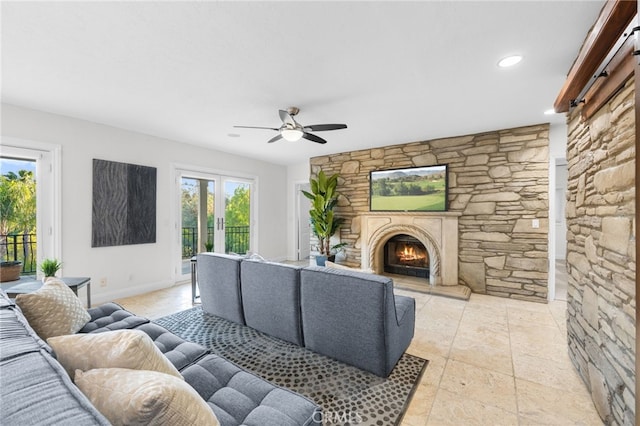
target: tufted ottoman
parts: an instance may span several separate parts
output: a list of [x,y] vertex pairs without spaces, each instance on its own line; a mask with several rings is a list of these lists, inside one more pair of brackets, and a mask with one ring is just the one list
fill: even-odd
[[148,318],[139,317],[124,309],[119,305],[115,303],[107,303],[98,307],[87,309],[92,319],[78,332],[83,333],[92,333],[123,329],[130,329],[149,322]]
[[222,425],[235,426],[239,425],[254,426],[302,426],[320,424],[322,419],[322,415],[319,408],[311,401],[291,391],[277,387],[254,375],[240,368],[234,364],[216,355],[210,354],[181,372],[186,381],[204,398],[211,407]]

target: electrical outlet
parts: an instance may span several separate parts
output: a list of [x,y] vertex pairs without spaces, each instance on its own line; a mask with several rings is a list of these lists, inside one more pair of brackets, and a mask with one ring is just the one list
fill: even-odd
[[106,277],[102,277],[99,282],[101,288],[102,287],[106,287],[107,285],[107,279]]
[[540,227],[540,223],[539,219],[533,219],[532,222],[532,228],[534,229],[538,229]]

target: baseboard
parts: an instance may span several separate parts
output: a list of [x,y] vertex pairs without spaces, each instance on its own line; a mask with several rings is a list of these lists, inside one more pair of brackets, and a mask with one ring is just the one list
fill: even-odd
[[[140,284],[135,286],[125,288],[121,288],[105,291],[96,292],[97,287],[96,282],[92,282],[92,292],[91,296],[92,300],[92,306],[96,306],[119,299],[138,295],[154,291],[169,288],[175,284],[171,281],[165,281],[161,282],[157,282]],[[100,290],[104,290],[102,287]]]

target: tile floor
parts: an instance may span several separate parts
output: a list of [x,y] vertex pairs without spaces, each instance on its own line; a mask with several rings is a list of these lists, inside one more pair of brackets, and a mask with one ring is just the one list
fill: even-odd
[[[566,301],[559,301],[543,304],[473,294],[468,302],[402,290],[397,290],[399,294],[410,295],[416,299],[416,323],[415,336],[407,352],[431,360],[411,402],[403,421],[402,426],[453,425],[602,425],[586,388],[569,360],[566,341]],[[153,319],[191,307],[190,283],[163,290],[118,300],[126,308],[137,314]]]

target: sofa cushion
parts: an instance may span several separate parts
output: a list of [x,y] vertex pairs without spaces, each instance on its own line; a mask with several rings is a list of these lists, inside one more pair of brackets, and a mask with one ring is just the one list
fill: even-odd
[[220,425],[214,413],[206,403],[191,386],[173,376],[153,371],[134,370],[119,368],[93,369],[86,372],[78,370],[76,374],[76,384],[103,414],[115,425],[175,425],[179,426],[204,425]]
[[300,267],[292,265],[260,261],[245,260],[241,264],[241,287],[244,317],[247,325],[262,332],[298,345],[303,346],[303,341],[300,308]]
[[54,336],[76,333],[90,320],[90,316],[78,298],[68,286],[58,279],[49,279],[41,288],[34,292],[26,294],[17,294],[16,302],[33,328],[40,337],[44,339]]
[[19,309],[15,307],[0,309],[0,360],[9,359],[27,352],[36,352],[43,349],[51,353],[51,349],[31,328]]
[[277,387],[262,379],[238,367],[234,364],[218,356],[212,354],[206,356],[195,364],[182,371],[184,378],[200,395],[211,407],[222,424],[226,426],[244,425],[249,426],[296,426],[316,424],[322,420],[320,409],[316,404],[304,397],[291,391]]
[[197,257],[197,280],[203,312],[218,316],[240,324],[245,325],[243,313],[240,285],[240,265],[242,261],[242,257],[218,253],[199,253]]
[[42,350],[38,352],[32,352],[6,360],[0,361],[0,373],[2,377],[2,385],[0,389],[1,411],[1,423],[8,425],[42,425],[46,424],[109,425],[108,421],[104,418],[71,381],[63,369],[48,352]]
[[158,348],[171,363],[179,370],[181,370],[194,362],[209,352],[206,348],[196,343],[188,342],[156,324],[152,323],[148,323],[137,327],[136,330],[144,331],[153,341]]
[[88,310],[91,318],[89,322],[78,332],[83,333],[96,333],[121,329],[130,329],[149,322],[149,320],[145,318],[137,316],[124,309],[120,305],[111,302]]
[[77,369],[85,371],[97,368],[111,368],[115,367],[133,369],[158,371],[183,379],[172,363],[165,357],[147,334],[140,330],[116,330],[103,333],[93,334],[81,334],[53,337],[47,341],[54,351],[59,361],[65,368],[71,377]]

